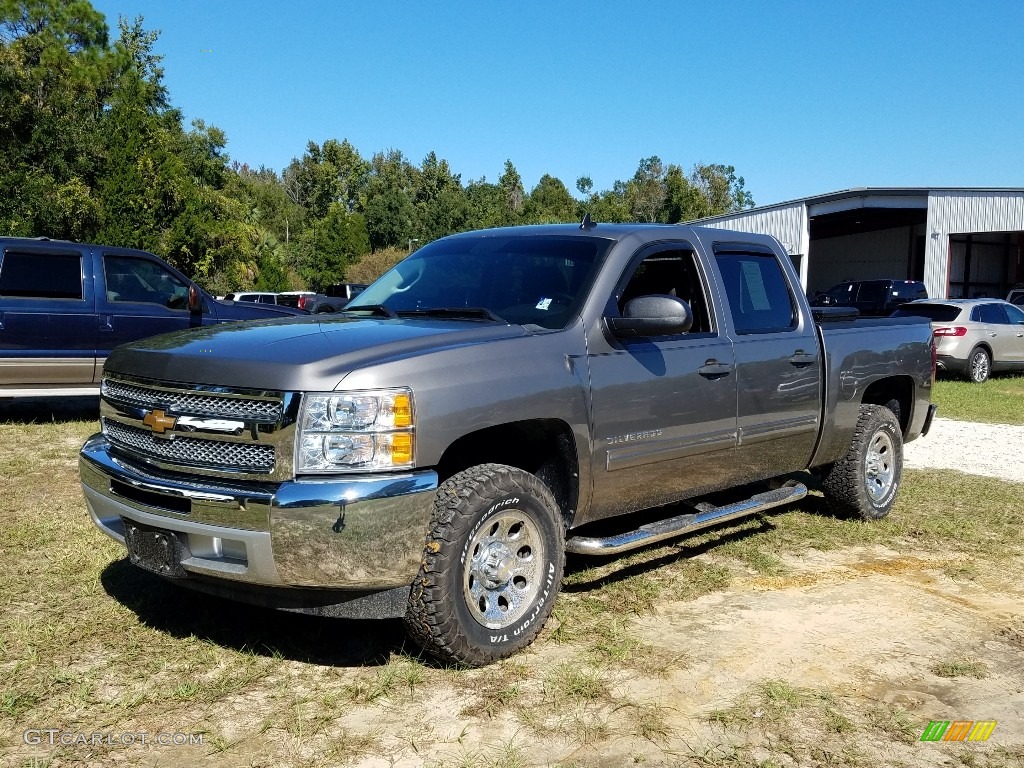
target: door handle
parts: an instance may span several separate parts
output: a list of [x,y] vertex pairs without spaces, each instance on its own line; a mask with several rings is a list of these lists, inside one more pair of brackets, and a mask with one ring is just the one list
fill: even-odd
[[810,365],[816,361],[816,355],[805,353],[801,350],[798,350],[794,355],[789,358],[789,362],[795,366],[800,367]]
[[720,363],[716,360],[710,359],[702,366],[697,369],[699,374],[705,378],[714,379],[723,377],[729,375],[733,370],[733,366],[729,364]]

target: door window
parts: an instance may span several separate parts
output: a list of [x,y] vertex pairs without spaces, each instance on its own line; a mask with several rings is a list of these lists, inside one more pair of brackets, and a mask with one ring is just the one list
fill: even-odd
[[640,296],[665,295],[677,297],[689,304],[694,315],[690,333],[709,333],[712,329],[706,296],[693,253],[689,250],[660,251],[645,258],[636,268],[621,292],[616,303],[621,315],[627,301]]
[[1003,308],[1011,324],[1024,324],[1024,311],[1015,306],[1004,306]]
[[108,301],[153,303],[174,309],[184,309],[187,305],[188,285],[160,264],[146,259],[131,257],[107,255],[103,258]]
[[25,253],[8,251],[4,253],[0,267],[0,296],[57,299],[83,299],[81,254]]
[[716,257],[730,305],[735,331],[740,334],[777,332],[794,329],[797,317],[790,290],[776,256],[769,253],[724,251],[716,253]]

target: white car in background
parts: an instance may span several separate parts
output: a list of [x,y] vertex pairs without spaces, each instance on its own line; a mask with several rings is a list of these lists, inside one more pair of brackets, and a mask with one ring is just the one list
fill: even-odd
[[922,316],[930,319],[937,352],[937,365],[940,370],[959,375],[972,382],[979,383],[986,381],[993,372],[1024,370],[1024,310],[1020,307],[1000,299],[930,299],[906,303],[893,313],[892,317]]
[[271,292],[259,292],[249,291],[247,292],[234,292],[226,294],[223,298],[224,300],[239,301],[268,304],[278,304],[278,294]]

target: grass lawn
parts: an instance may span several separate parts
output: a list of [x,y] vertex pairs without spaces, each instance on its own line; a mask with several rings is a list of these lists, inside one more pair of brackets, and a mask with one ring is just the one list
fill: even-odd
[[937,415],[942,418],[990,423],[1024,425],[1024,375],[998,375],[981,384],[976,384],[949,378],[939,378],[933,389],[933,400],[939,407]]
[[[640,638],[635,623],[656,616],[659,606],[731,590],[752,574],[785,580],[789,554],[877,546],[939,554],[949,578],[969,580],[1020,557],[1024,517],[1018,485],[944,471],[910,471],[893,515],[873,525],[823,515],[821,497],[813,495],[790,510],[618,558],[571,560],[551,625],[529,652],[483,670],[450,670],[420,659],[396,621],[341,621],[269,611],[193,594],[128,565],[123,548],[96,531],[86,513],[77,478],[77,449],[97,425],[87,417],[42,423],[0,423],[0,547],[5,569],[0,585],[0,762],[13,765],[200,764],[240,766],[334,766],[374,759],[382,766],[397,750],[428,766],[519,768],[537,741],[551,751],[547,766],[591,766],[575,756],[582,746],[601,752],[627,740],[652,764],[756,766],[789,765],[787,755],[811,753],[822,744],[836,744],[829,765],[868,765],[849,740],[907,746],[923,726],[897,707],[877,703],[866,718],[855,700],[838,700],[826,691],[805,691],[780,680],[753,684],[749,697],[701,716],[721,731],[729,749],[685,746],[686,758],[679,758],[678,705],[640,692],[688,662]],[[74,733],[184,733],[203,742],[154,752],[117,745],[28,745],[27,729],[54,729]],[[1024,377],[966,387],[959,402],[979,407],[981,391],[1003,392],[1007,407],[1024,389]],[[767,724],[766,711],[785,739],[757,753],[746,746],[752,722]],[[946,675],[985,674],[975,661],[950,659],[938,668]],[[971,765],[1018,766],[1024,753],[1003,750]],[[951,401],[960,385],[942,383],[936,394]]]

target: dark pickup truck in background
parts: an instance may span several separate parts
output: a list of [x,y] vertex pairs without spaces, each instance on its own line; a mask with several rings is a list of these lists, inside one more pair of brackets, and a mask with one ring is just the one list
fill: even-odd
[[98,394],[101,368],[110,351],[119,344],[175,330],[239,320],[263,319],[303,313],[288,308],[218,300],[155,255],[136,250],[43,239],[0,238],[0,397],[38,395]]
[[126,546],[131,562],[190,588],[284,609],[332,616],[404,617],[410,636],[445,663],[481,665],[509,655],[531,643],[551,612],[568,552],[607,556],[802,499],[815,475],[832,510],[870,520],[889,513],[901,484],[902,445],[926,433],[935,410],[929,400],[935,372],[931,327],[924,319],[855,319],[855,311],[825,309],[812,314],[791,261],[777,241],[767,236],[687,226],[594,224],[582,223],[462,233],[427,244],[380,278],[336,314],[178,333],[119,347],[107,361],[102,383],[101,428],[81,450],[80,473],[88,509],[98,528]]

